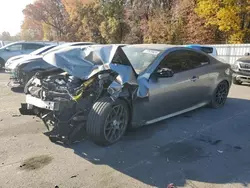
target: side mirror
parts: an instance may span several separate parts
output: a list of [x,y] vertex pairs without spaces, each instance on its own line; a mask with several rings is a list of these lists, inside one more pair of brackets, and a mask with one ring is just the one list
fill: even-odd
[[171,69],[165,68],[159,68],[156,72],[157,77],[173,77],[174,73]]
[[5,48],[5,51],[10,51],[10,49],[9,48]]

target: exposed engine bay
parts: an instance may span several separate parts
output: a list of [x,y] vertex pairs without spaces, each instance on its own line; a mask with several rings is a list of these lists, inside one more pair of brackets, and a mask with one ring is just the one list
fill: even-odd
[[[117,76],[117,74],[108,72],[103,72],[96,75],[87,80],[82,80],[59,70],[54,70],[50,71],[38,72],[27,84],[25,88],[25,94],[36,101],[30,102],[26,108],[30,110],[23,110],[26,104],[22,104],[21,113],[25,115],[29,114],[32,115],[34,114],[38,116],[42,119],[49,131],[47,134],[50,137],[51,141],[61,141],[65,143],[69,143],[73,142],[78,138],[77,134],[84,137],[86,121],[90,110],[97,99],[104,95],[107,95],[107,90],[109,86]],[[48,103],[53,104],[52,106],[38,106],[37,98]]]

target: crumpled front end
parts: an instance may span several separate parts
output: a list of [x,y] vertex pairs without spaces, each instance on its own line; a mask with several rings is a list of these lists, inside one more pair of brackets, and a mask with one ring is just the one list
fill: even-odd
[[[69,51],[68,53],[58,54],[50,54],[55,61],[51,61],[58,69],[39,72],[27,83],[24,90],[26,95],[26,103],[22,104],[19,112],[24,115],[37,115],[42,119],[49,131],[47,134],[52,141],[59,141],[65,143],[71,143],[78,140],[85,135],[86,124],[88,117],[90,111],[97,100],[104,96],[109,96],[114,100],[120,97],[124,97],[129,101],[131,101],[135,92],[138,87],[135,75],[132,68],[128,65],[121,64],[105,63],[95,62],[97,55],[90,54],[81,64],[74,51]],[[113,51],[113,48],[109,48],[108,53],[105,53],[105,57],[110,54],[108,58],[110,62],[118,61],[122,63],[122,59],[118,60],[121,55],[117,50]],[[72,53],[74,54],[72,63],[71,61]],[[45,57],[48,63],[49,57]],[[102,54],[104,51],[100,50]]]
[[[70,75],[66,73],[56,74],[44,77],[40,77],[39,73],[29,81],[25,87],[26,99],[26,104],[22,104],[20,112],[25,115],[29,115],[34,114],[40,117],[44,122],[50,132],[47,133],[50,138],[54,141],[72,142],[77,136],[77,134],[84,135],[84,128],[88,113],[94,103],[104,92],[106,85],[110,84],[112,78],[111,78],[110,74],[100,74],[84,81],[76,77]],[[45,72],[41,72],[42,75]]]

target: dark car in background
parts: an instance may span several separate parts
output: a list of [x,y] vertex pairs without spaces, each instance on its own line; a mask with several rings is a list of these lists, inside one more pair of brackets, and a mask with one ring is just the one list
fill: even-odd
[[237,85],[241,85],[243,82],[250,83],[250,54],[248,53],[246,53],[245,56],[240,58],[231,65],[231,67],[233,71],[233,83]]
[[68,43],[57,46],[47,51],[40,55],[33,56],[29,58],[25,58],[20,60],[14,69],[13,69],[11,74],[12,74],[10,78],[12,83],[15,83],[9,85],[15,86],[24,87],[27,82],[28,82],[30,78],[34,76],[37,72],[42,71],[49,69],[54,68],[54,66],[48,63],[43,60],[43,55],[46,55],[44,54],[49,53],[57,51],[61,49],[66,48],[70,46],[79,46],[92,45],[95,43],[89,42],[76,42],[72,43]]
[[54,66],[55,69],[39,72],[25,85],[26,103],[22,104],[20,110],[21,114],[26,115],[36,114],[41,118],[49,130],[48,135],[52,141],[57,142],[71,143],[75,141],[77,135],[83,135],[87,134],[91,140],[100,145],[109,145],[119,141],[128,128],[134,128],[153,123],[208,105],[215,108],[221,107],[225,104],[232,80],[232,75],[230,69],[230,65],[222,62],[204,52],[184,47],[175,47],[167,45],[151,44],[143,44],[139,45],[127,45],[122,47],[115,45],[97,45],[80,48],[71,47],[44,55],[43,60]]

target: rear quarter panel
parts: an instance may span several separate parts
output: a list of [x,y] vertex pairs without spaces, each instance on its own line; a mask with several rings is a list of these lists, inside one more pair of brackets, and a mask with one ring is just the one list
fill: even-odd
[[212,96],[213,93],[216,88],[220,82],[224,81],[224,80],[228,82],[229,86],[230,87],[231,87],[232,81],[232,73],[230,68],[230,64],[225,63],[213,57],[209,57],[210,59],[210,65],[208,68],[209,74],[213,84],[212,85],[210,89],[210,91],[209,95]]

